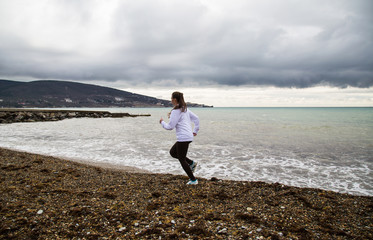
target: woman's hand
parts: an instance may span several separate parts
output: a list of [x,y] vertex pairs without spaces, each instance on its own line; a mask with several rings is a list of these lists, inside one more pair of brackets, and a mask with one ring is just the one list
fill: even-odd
[[159,123],[162,123],[163,119],[161,116]]
[[197,136],[197,133],[193,133],[194,136]]

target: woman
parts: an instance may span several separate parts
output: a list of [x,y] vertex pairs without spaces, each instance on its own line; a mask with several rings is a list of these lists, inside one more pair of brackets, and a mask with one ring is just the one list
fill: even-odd
[[[193,136],[196,136],[199,129],[199,120],[198,116],[191,111],[187,109],[187,106],[184,100],[183,93],[178,92],[174,92],[171,97],[172,103],[174,107],[171,112],[169,117],[170,119],[169,123],[166,123],[161,117],[160,124],[167,130],[171,130],[176,128],[177,141],[170,150],[170,154],[173,158],[177,158],[180,162],[184,170],[190,179],[190,181],[186,184],[190,185],[194,185],[198,184],[198,180],[195,177],[193,173],[197,165],[197,163],[191,160],[187,156],[186,158],[189,145],[193,140]],[[192,130],[191,121],[194,123],[194,130]]]

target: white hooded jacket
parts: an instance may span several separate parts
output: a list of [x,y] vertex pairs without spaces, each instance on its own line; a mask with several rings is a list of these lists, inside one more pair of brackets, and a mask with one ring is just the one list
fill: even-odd
[[[198,116],[188,109],[187,109],[183,112],[179,109],[173,109],[171,112],[169,124],[164,121],[161,122],[161,123],[164,129],[171,130],[176,129],[177,142],[184,142],[193,141],[193,133],[197,133],[199,130],[199,120]],[[192,121],[194,124],[194,128],[192,131]]]

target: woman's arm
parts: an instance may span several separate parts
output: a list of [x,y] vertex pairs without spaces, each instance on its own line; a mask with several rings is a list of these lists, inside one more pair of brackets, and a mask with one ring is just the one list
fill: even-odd
[[160,122],[165,129],[170,130],[174,129],[177,124],[179,120],[181,111],[177,109],[178,110],[172,110],[171,112],[170,119],[169,123],[167,123],[161,118]]
[[194,135],[198,135],[197,134],[199,130],[199,119],[197,115],[192,112],[193,111],[187,110],[189,111],[189,115],[191,120],[194,124],[194,128],[193,133]]

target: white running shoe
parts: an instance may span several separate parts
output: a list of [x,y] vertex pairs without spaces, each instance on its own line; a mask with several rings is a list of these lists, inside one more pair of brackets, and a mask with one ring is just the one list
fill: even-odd
[[193,181],[191,180],[186,184],[188,185],[197,185],[198,184],[198,180],[197,179]]

